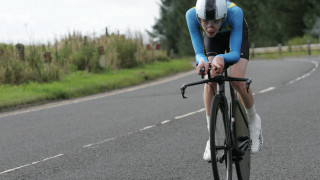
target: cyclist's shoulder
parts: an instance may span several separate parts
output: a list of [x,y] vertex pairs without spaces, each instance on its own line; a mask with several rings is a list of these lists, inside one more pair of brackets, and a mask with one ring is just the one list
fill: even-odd
[[196,14],[196,9],[197,8],[193,7],[191,8],[187,11],[185,16],[186,16],[187,23],[189,24],[193,24],[193,25],[197,24],[197,25],[199,24]]
[[244,17],[242,9],[234,3],[229,1],[227,2],[228,8],[226,22],[228,25],[232,26],[239,23],[242,23],[243,15]]
[[227,9],[228,15],[229,15],[241,13],[243,13],[242,9],[238,6],[236,6],[238,5],[230,1],[227,1],[227,3],[228,11]]
[[186,13],[187,18],[189,16],[196,16],[196,9],[197,8],[193,7],[189,9],[188,9]]

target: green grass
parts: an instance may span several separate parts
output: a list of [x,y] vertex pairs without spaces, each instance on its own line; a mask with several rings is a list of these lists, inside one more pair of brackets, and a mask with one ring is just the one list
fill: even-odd
[[[254,54],[254,58],[251,59],[277,59],[285,57],[289,57],[302,56],[308,56],[308,52],[306,51],[294,51],[292,52],[282,52],[281,57],[280,54],[278,52],[272,53],[258,53]],[[314,55],[320,55],[320,50],[313,50],[311,53],[312,57]],[[252,58],[252,55],[251,56]]]
[[[15,85],[0,85],[0,112],[19,106],[25,107],[30,104],[39,103],[44,103],[50,101],[69,99],[108,91],[122,88],[143,83],[149,81],[166,76],[192,69],[190,62],[194,60],[192,56],[191,58],[177,59],[166,62],[157,62],[150,64],[138,68],[118,70],[109,70],[99,74],[91,73],[80,71],[74,72],[68,75],[64,75],[59,81],[48,83],[40,83],[34,82],[17,86]],[[254,59],[277,59],[285,57],[300,56],[307,56],[307,52],[283,52],[281,57],[278,53],[255,54]],[[312,51],[312,55],[320,55],[320,50],[316,51]]]
[[157,62],[133,69],[113,70],[106,71],[100,74],[89,73],[80,71],[69,74],[62,77],[61,81],[41,84],[36,82],[24,84],[18,86],[14,85],[0,85],[0,111],[4,111],[6,109],[18,106],[26,106],[29,104],[58,100],[69,99],[117,89],[139,84],[166,76],[192,69],[192,65],[190,64],[191,58],[185,58],[181,60],[173,60],[166,62]]

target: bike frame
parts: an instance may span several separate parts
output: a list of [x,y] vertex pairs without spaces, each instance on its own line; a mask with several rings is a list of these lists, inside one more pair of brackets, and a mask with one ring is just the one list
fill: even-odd
[[[240,103],[237,97],[237,93],[234,90],[230,83],[230,94],[231,98],[230,109],[230,115],[229,110],[228,101],[226,97],[225,90],[225,81],[242,81],[246,83],[246,89],[249,94],[249,88],[252,81],[250,78],[241,78],[229,77],[228,74],[227,69],[225,69],[222,74],[211,78],[209,73],[208,75],[208,79],[190,83],[184,84],[181,88],[181,93],[183,98],[187,98],[185,95],[185,91],[187,87],[206,83],[213,82],[217,83],[219,87],[218,95],[222,98],[223,102],[225,119],[226,119],[225,125],[227,129],[229,129],[228,133],[231,133],[231,141],[225,145],[227,146],[222,148],[232,149],[232,160],[237,163],[241,161],[243,156],[250,145],[250,138],[246,137],[240,137],[242,138],[246,138],[241,140],[241,143],[237,143],[237,138],[235,125],[234,121],[236,112],[236,107],[237,107],[236,103]],[[240,113],[244,120],[247,126],[248,125],[246,116],[242,109],[240,105],[239,107]],[[202,74],[204,71],[202,69]],[[238,174],[238,168],[237,171]],[[210,68],[209,71],[210,73]]]

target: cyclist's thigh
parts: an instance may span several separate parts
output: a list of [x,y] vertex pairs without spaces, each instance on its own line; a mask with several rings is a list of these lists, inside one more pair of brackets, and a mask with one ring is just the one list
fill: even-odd
[[230,76],[234,77],[243,78],[245,76],[246,70],[248,64],[248,60],[243,58],[239,58],[241,59],[235,64],[231,66],[230,67]]
[[243,29],[242,40],[241,49],[240,60],[235,64],[230,67],[230,76],[234,77],[243,78],[245,75],[246,70],[249,59],[249,49],[248,32],[248,27],[246,22],[244,19],[243,24]]

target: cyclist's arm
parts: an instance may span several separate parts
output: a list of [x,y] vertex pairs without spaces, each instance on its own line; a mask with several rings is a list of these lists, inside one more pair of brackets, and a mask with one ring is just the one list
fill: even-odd
[[204,48],[203,41],[200,29],[201,27],[201,26],[196,16],[196,9],[194,8],[192,8],[187,11],[186,16],[187,23],[191,38],[193,46],[195,52],[195,56],[197,63],[198,65],[202,59],[206,64],[208,61],[208,59],[204,53]]
[[234,6],[236,7],[232,7],[232,11],[231,8],[228,12],[227,19],[228,24],[232,27],[230,38],[230,52],[225,54],[220,54],[216,56],[222,56],[224,59],[225,63],[235,63],[239,61],[240,57],[242,40],[243,22],[243,12],[240,7]]

